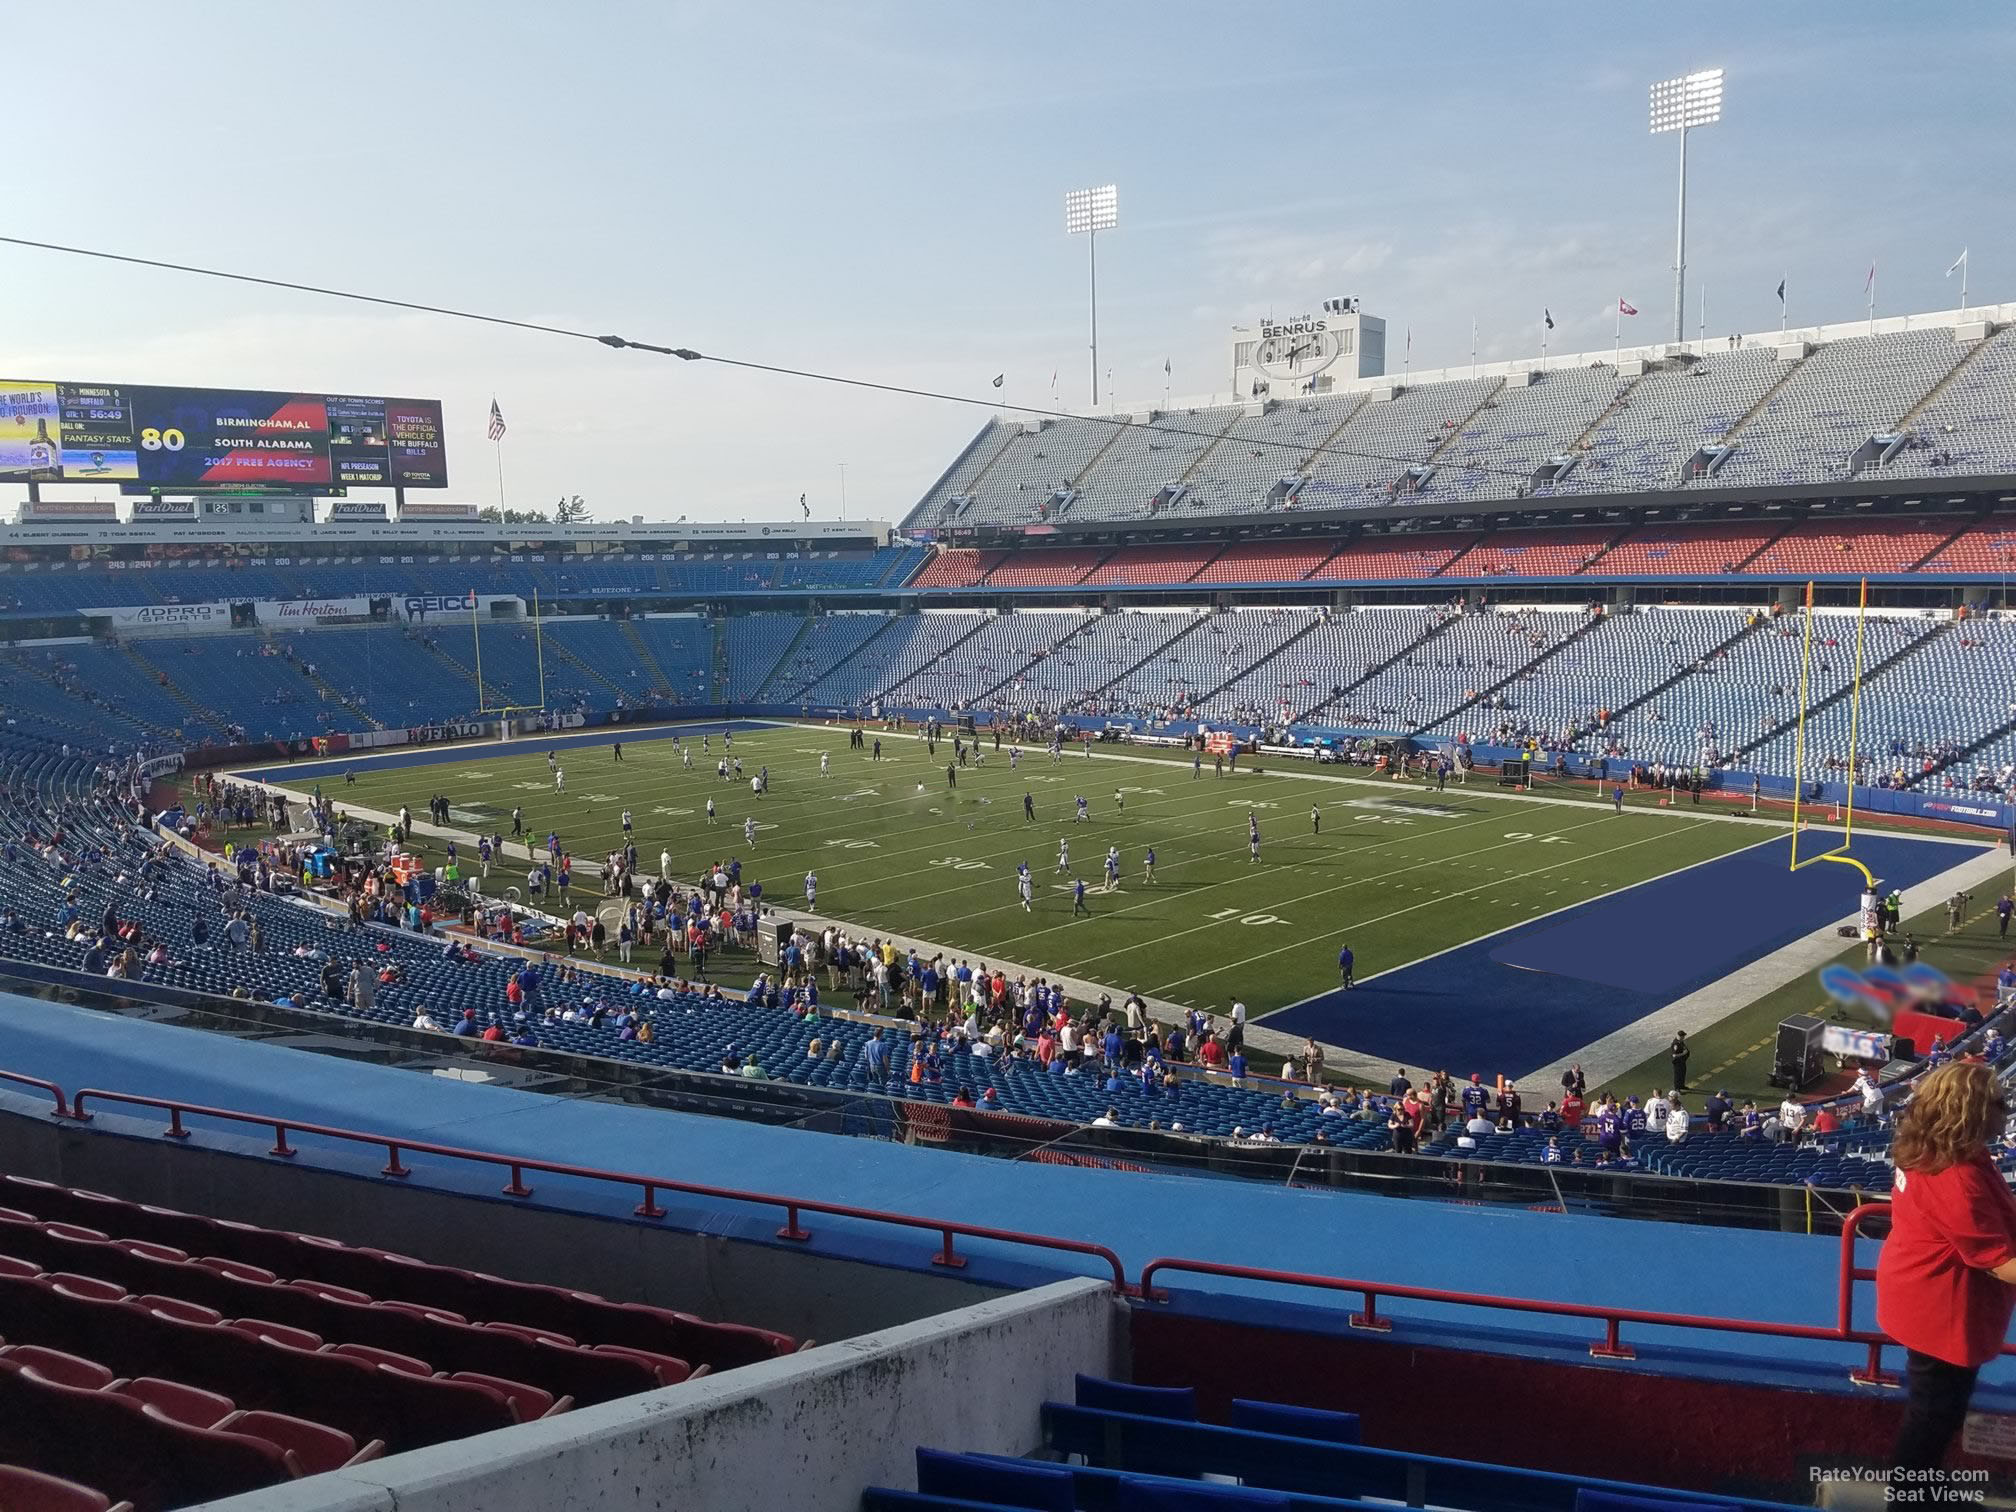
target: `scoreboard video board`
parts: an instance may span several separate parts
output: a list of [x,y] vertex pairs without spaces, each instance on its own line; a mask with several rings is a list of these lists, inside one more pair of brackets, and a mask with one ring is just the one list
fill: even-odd
[[136,491],[263,485],[300,492],[351,487],[435,488],[447,486],[441,405],[435,400],[64,382],[0,381],[0,483],[114,482]]

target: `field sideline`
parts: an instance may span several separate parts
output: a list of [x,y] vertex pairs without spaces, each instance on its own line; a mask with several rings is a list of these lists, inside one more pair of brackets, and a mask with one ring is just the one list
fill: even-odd
[[[633,810],[642,870],[654,872],[664,849],[681,877],[720,857],[738,856],[773,904],[800,906],[806,870],[819,874],[818,910],[856,926],[936,941],[955,954],[1005,961],[1220,1012],[1238,995],[1257,1018],[1334,987],[1338,944],[1351,943],[1362,980],[1542,915],[1750,846],[1778,829],[1716,814],[1522,800],[1485,790],[1400,788],[1329,777],[1311,767],[1195,777],[1186,762],[1027,752],[1014,772],[1005,749],[947,784],[948,741],[932,759],[918,738],[884,735],[884,760],[849,749],[843,727],[775,726],[736,734],[744,780],[724,782],[713,771],[724,744],[717,734],[687,772],[669,735],[626,743],[618,764],[605,744],[561,748],[568,791],[555,793],[541,744],[462,749],[444,763],[359,767],[354,786],[321,776],[338,801],[389,812],[445,792],[458,827],[509,834],[511,807],[523,805],[529,835],[556,828],[579,863],[594,862],[621,843],[620,811]],[[1015,864],[1026,859],[1038,884],[1033,915],[1015,897]],[[1104,893],[1102,863],[1108,845],[1121,848],[1122,885]],[[1262,862],[1248,860],[1247,811],[1262,823]],[[1071,885],[1086,880],[1091,918],[1072,918]],[[755,799],[746,778],[767,764],[773,791]],[[267,768],[265,779],[301,791],[305,774]],[[1156,884],[1142,878],[1146,847],[1157,851]],[[1073,823],[1073,799],[1089,799],[1091,822]],[[1058,840],[1070,841],[1070,869],[1057,872]],[[754,850],[744,844],[744,818],[759,823]],[[1023,819],[1023,793],[1033,795],[1038,819]],[[711,795],[720,815],[710,827],[703,810]],[[1322,808],[1322,832],[1312,832],[1310,806]],[[522,882],[524,860],[503,869]]]

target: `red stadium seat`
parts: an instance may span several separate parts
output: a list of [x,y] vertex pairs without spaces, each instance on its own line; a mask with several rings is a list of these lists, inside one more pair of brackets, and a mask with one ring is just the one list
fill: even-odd
[[324,1346],[322,1353],[358,1360],[367,1364],[415,1376],[432,1377],[435,1373],[431,1365],[424,1360],[363,1344],[343,1343]]
[[216,1425],[219,1430],[266,1440],[292,1455],[304,1474],[316,1474],[351,1463],[358,1453],[357,1445],[350,1435],[324,1424],[282,1413],[252,1410],[234,1412]]
[[660,1386],[676,1385],[696,1374],[693,1368],[687,1361],[673,1356],[612,1344],[599,1344],[593,1347],[596,1353],[621,1355],[637,1360],[653,1370]]
[[573,1345],[578,1342],[574,1338],[552,1331],[509,1322],[489,1321],[480,1326],[496,1331],[509,1333],[523,1338],[530,1342],[546,1341],[558,1344]]
[[1441,572],[1478,538],[1472,533],[1443,533],[1367,536],[1340,550],[1311,575],[1311,581],[1333,581],[1427,579]]
[[367,1306],[375,1300],[369,1292],[308,1279],[295,1279],[284,1284],[327,1300]]
[[190,1258],[187,1252],[177,1248],[148,1241],[124,1239],[114,1239],[114,1243],[129,1253],[147,1258],[174,1261],[185,1261]]
[[226,1326],[253,1336],[270,1338],[295,1348],[319,1352],[325,1342],[321,1336],[311,1331],[257,1318],[241,1317],[229,1321]]
[[1337,549],[1334,542],[1304,540],[1239,545],[1228,548],[1200,571],[1194,581],[1214,583],[1293,581],[1311,576]]
[[20,1259],[10,1255],[0,1254],[0,1276],[31,1277],[40,1274],[40,1267],[31,1261]]
[[205,1255],[195,1260],[196,1264],[234,1279],[269,1285],[276,1284],[281,1280],[276,1273],[264,1268],[214,1256]]
[[190,1322],[216,1324],[223,1322],[223,1315],[214,1309],[173,1297],[155,1294],[145,1294],[134,1298],[138,1303],[151,1309]]
[[1070,586],[1080,583],[1106,554],[1104,549],[1053,549],[1010,552],[986,576],[985,587]]
[[121,1301],[128,1295],[125,1288],[93,1277],[61,1272],[47,1274],[46,1278],[55,1289],[67,1295],[99,1301]]
[[110,1389],[153,1407],[167,1417],[192,1426],[204,1428],[214,1427],[238,1409],[230,1397],[175,1381],[156,1377],[140,1377],[115,1384]]
[[299,1475],[298,1461],[266,1440],[189,1426],[121,1394],[68,1387],[8,1360],[0,1358],[0,1456],[92,1485],[150,1506],[182,1506],[255,1490]]
[[518,1381],[471,1371],[456,1371],[449,1376],[450,1380],[473,1383],[494,1390],[512,1402],[521,1421],[532,1421],[563,1409],[558,1404],[572,1405],[573,1397],[557,1398],[541,1388]]
[[[0,1506],[11,1512],[115,1512],[115,1504],[101,1492],[71,1480],[12,1465],[0,1464]],[[131,1503],[118,1503],[118,1509],[130,1509]]]
[[90,1360],[57,1350],[24,1344],[0,1348],[0,1357],[34,1370],[45,1378],[83,1390],[101,1390],[116,1379],[114,1372]]
[[1744,567],[1745,574],[1801,573],[1858,575],[1868,573],[1888,574],[1906,571],[1944,545],[1965,522],[1959,518],[1936,518],[1928,520],[1881,520],[1806,521],[1787,531]]
[[1188,582],[1221,551],[1221,546],[1212,544],[1157,546],[1141,545],[1121,547],[1084,578],[1084,586],[1132,584],[1172,584]]

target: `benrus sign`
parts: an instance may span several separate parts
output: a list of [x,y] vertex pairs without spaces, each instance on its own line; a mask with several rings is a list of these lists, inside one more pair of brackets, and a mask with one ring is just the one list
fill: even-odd
[[1284,322],[1262,321],[1260,325],[1262,339],[1299,335],[1313,335],[1327,330],[1327,319],[1305,315]]

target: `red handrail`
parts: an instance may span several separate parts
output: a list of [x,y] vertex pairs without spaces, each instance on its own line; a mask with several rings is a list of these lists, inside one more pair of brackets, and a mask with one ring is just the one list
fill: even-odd
[[938,1233],[942,1245],[931,1263],[956,1269],[967,1264],[954,1245],[961,1236],[1095,1257],[1109,1266],[1116,1291],[1151,1301],[1168,1300],[1152,1286],[1158,1272],[1179,1272],[1359,1294],[1364,1308],[1349,1318],[1352,1327],[1389,1332],[1393,1324],[1379,1316],[1378,1301],[1385,1298],[1590,1320],[1604,1324],[1603,1338],[1588,1347],[1594,1358],[1633,1359],[1636,1351],[1621,1338],[1623,1325],[1658,1326],[1862,1345],[1868,1349],[1867,1367],[1850,1375],[1859,1384],[1895,1385],[1897,1378],[1881,1370],[1881,1350],[1895,1343],[1882,1333],[1854,1327],[1853,1287],[1877,1274],[1855,1264],[1854,1242],[1865,1222],[1888,1216],[1888,1203],[1865,1203],[1846,1214],[1841,1232],[1836,1323],[1830,1326],[1725,1318],[1464,1292],[1166,1257],[1145,1264],[1137,1287],[1128,1284],[1123,1263],[1111,1248],[1086,1241],[991,1228],[911,1215],[500,1154],[136,1094],[84,1088],[70,1099],[52,1082],[0,1069],[0,1080],[37,1088],[53,1096],[55,1116],[88,1123],[87,1099],[166,1111],[170,1119],[164,1138],[189,1139],[184,1117],[205,1117],[273,1129],[275,1157],[292,1158],[289,1132],[383,1147],[388,1155],[382,1175],[408,1177],[401,1153],[415,1153],[508,1168],[511,1177],[502,1194],[523,1199],[534,1193],[523,1177],[529,1171],[641,1188],[635,1215],[656,1220],[666,1213],[654,1200],[660,1191],[781,1208],[786,1220],[776,1237],[801,1243],[812,1238],[799,1216],[812,1213]]
[[979,1239],[1067,1252],[1096,1258],[1109,1266],[1116,1291],[1129,1291],[1123,1263],[1111,1248],[1085,1241],[999,1229],[802,1198],[746,1191],[639,1174],[615,1172],[309,1123],[287,1118],[216,1108],[169,1099],[97,1089],[81,1089],[72,1100],[70,1117],[88,1122],[87,1100],[125,1104],[168,1112],[170,1122],[163,1137],[188,1140],[193,1133],[182,1124],[185,1116],[212,1118],[273,1129],[276,1138],[269,1154],[290,1159],[298,1152],[287,1142],[289,1133],[381,1146],[388,1154],[382,1175],[403,1178],[411,1173],[399,1157],[406,1152],[509,1168],[510,1179],[501,1194],[519,1199],[531,1196],[534,1189],[523,1181],[527,1171],[642,1188],[642,1200],[634,1210],[637,1217],[656,1219],[665,1215],[654,1199],[660,1191],[781,1208],[786,1220],[776,1237],[801,1243],[813,1237],[798,1221],[803,1212],[936,1232],[942,1243],[931,1264],[957,1269],[967,1264],[954,1245],[957,1238]]
[[55,1106],[53,1116],[67,1119],[73,1116],[63,1089],[54,1082],[0,1069],[0,1080],[32,1087],[49,1093],[54,1098]]
[[1378,1316],[1377,1305],[1381,1297],[1593,1320],[1605,1323],[1604,1339],[1589,1346],[1589,1353],[1596,1358],[1633,1359],[1636,1351],[1621,1339],[1621,1326],[1628,1323],[1834,1342],[1878,1342],[1883,1335],[1845,1334],[1836,1327],[1667,1313],[1629,1308],[1495,1296],[1391,1283],[1357,1280],[1166,1257],[1150,1261],[1142,1270],[1138,1293],[1146,1301],[1167,1301],[1166,1293],[1157,1294],[1151,1282],[1158,1272],[1173,1271],[1357,1293],[1364,1299],[1364,1311],[1350,1316],[1351,1327],[1387,1332],[1393,1325]]
[[[1837,1286],[1838,1330],[1846,1336],[1853,1330],[1854,1288],[1858,1281],[1874,1281],[1877,1272],[1872,1268],[1858,1267],[1855,1262],[1855,1242],[1865,1219],[1889,1220],[1891,1206],[1886,1202],[1860,1204],[1843,1218],[1839,1257],[1839,1277]],[[1857,1384],[1896,1385],[1899,1378],[1882,1370],[1881,1356],[1883,1335],[1877,1334],[1870,1344],[1866,1368],[1850,1375]]]

